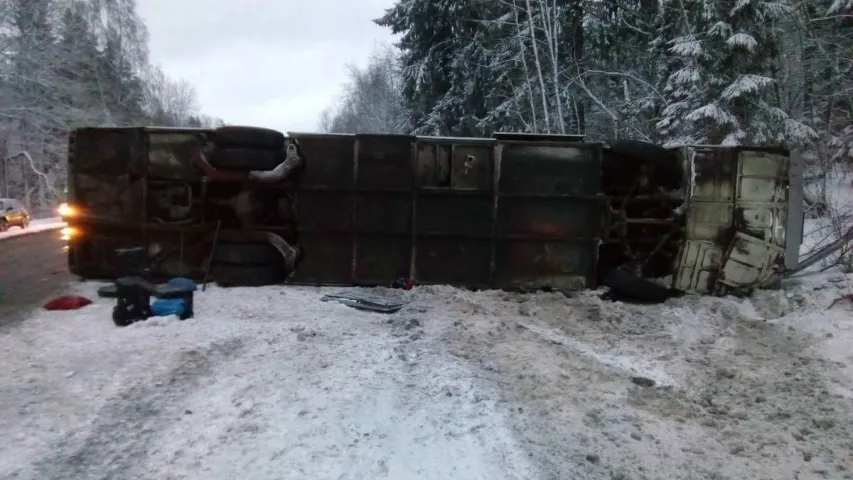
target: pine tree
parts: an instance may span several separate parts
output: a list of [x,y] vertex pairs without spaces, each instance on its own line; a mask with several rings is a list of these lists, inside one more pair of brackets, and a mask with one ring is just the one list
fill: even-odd
[[129,125],[145,118],[144,106],[144,91],[141,79],[134,69],[122,46],[122,38],[114,31],[110,31],[107,36],[105,47],[99,56],[98,69],[98,77],[102,86],[103,103],[106,109],[108,123],[119,125]]
[[817,143],[816,154],[822,161],[822,168],[829,168],[832,164],[853,165],[853,19],[853,0],[820,0],[806,3],[802,8],[802,18],[806,22],[799,32],[801,53],[798,74],[802,75],[803,114],[814,128],[823,134],[822,141]]
[[60,39],[58,47],[65,60],[58,68],[58,73],[66,82],[64,93],[64,102],[74,108],[74,123],[99,123],[102,101],[102,90],[96,62],[99,56],[97,41],[91,30],[87,17],[89,13],[87,4],[80,1],[74,1],[65,10],[58,31]]
[[588,129],[591,138],[636,138],[652,141],[658,140],[654,119],[658,115],[663,100],[657,88],[658,68],[658,55],[652,47],[658,11],[658,2],[654,0],[621,0],[617,2],[597,2],[587,5],[584,38],[585,45],[584,56],[588,69],[584,78],[588,79],[586,84],[601,104],[593,102],[590,106]]
[[486,14],[478,3],[456,0],[400,0],[376,23],[388,27],[396,34],[403,34],[398,46],[401,51],[402,94],[410,114],[415,133],[439,135],[476,135],[492,128],[482,120],[490,113],[485,106],[486,93],[482,87],[488,88],[497,74],[490,71],[490,63],[483,50],[490,42],[490,38],[479,31]]
[[[0,160],[15,155],[6,165],[0,165],[0,172],[7,167],[20,179],[26,176],[26,181],[18,181],[0,194],[17,197],[36,209],[49,207],[58,197],[64,185],[64,170],[68,131],[75,127],[91,125],[141,125],[149,122],[148,102],[143,102],[148,80],[142,75],[152,69],[147,59],[147,33],[135,10],[135,0],[5,0],[0,18],[0,40],[3,58],[0,64]],[[191,90],[183,89],[181,122],[195,112]],[[210,125],[217,123],[205,117]]]
[[777,95],[776,63],[779,56],[779,42],[774,23],[792,9],[786,0],[775,2],[759,2],[752,0],[739,0],[733,3],[721,0],[696,0],[681,2],[663,1],[659,21],[658,35],[654,43],[663,60],[663,92],[666,104],[658,126],[663,137],[673,143],[749,144],[781,146],[804,143],[814,136],[814,132],[789,116],[780,106],[781,99]]

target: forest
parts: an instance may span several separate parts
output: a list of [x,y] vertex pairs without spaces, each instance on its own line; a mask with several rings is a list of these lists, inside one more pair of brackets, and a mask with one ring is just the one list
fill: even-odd
[[376,132],[433,135],[488,136],[497,131],[584,134],[590,140],[627,138],[667,144],[714,144],[788,147],[822,173],[853,160],[853,0],[487,0],[398,0],[375,23],[388,28],[400,40],[377,51],[365,66],[352,66],[346,89],[321,117],[320,129],[335,132]]
[[194,87],[183,80],[169,78],[160,68],[149,61],[147,29],[137,13],[135,0],[0,0],[0,110],[0,197],[12,197],[23,201],[35,216],[46,214],[62,199],[66,179],[65,162],[68,130],[82,126],[121,126],[147,124],[170,126],[211,126],[221,124],[221,120],[199,114]]
[[[428,135],[488,136],[497,131],[585,134],[588,139],[630,138],[669,144],[743,144],[787,147],[802,155],[819,173],[853,162],[853,0],[398,0],[375,22],[399,38],[394,45],[378,49],[365,66],[352,66],[345,91],[321,116],[319,129],[332,132],[409,133]],[[193,85],[171,78],[149,60],[147,31],[133,0],[0,0],[0,39],[3,58],[0,73],[0,197],[19,197],[36,213],[54,206],[64,193],[67,132],[74,127],[143,124],[203,126],[222,123],[199,113]]]

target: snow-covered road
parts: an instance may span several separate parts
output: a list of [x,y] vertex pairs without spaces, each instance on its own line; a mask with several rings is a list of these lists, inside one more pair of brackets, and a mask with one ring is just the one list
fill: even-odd
[[[826,279],[793,286],[789,292],[759,292],[751,300],[686,297],[655,306],[635,306],[602,301],[589,292],[576,295],[469,292],[447,287],[420,287],[401,294],[412,302],[396,314],[382,316],[319,300],[334,288],[276,287],[253,289],[212,289],[197,295],[196,319],[154,319],[119,330],[110,321],[111,304],[104,299],[77,312],[40,312],[23,324],[0,330],[0,347],[5,364],[0,379],[0,479],[392,479],[770,479],[853,478],[852,358],[848,354],[853,335],[850,304],[826,309],[830,301],[846,290],[847,280]],[[82,285],[82,292],[94,299],[94,285]]]
[[12,227],[5,232],[0,233],[0,240],[17,236],[41,232],[48,230],[56,230],[61,228],[66,225],[65,224],[60,217],[50,218],[32,220],[29,226],[26,230],[19,227]]
[[415,323],[391,321],[385,316],[361,312],[339,304],[321,302],[318,289],[288,288],[214,290],[198,295],[196,319],[183,321],[156,319],[119,330],[111,324],[109,303],[103,301],[74,313],[41,313],[14,331],[4,332],[0,342],[5,364],[0,392],[0,430],[5,438],[0,447],[0,477],[28,479],[141,478],[254,479],[478,479],[531,478],[525,461],[496,405],[496,396],[476,389],[464,362],[444,358],[441,352],[405,353],[400,347],[421,340],[421,330]]

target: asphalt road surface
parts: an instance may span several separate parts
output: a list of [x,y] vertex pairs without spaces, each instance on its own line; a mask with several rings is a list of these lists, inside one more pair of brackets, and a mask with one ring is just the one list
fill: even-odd
[[59,229],[16,236],[0,240],[0,326],[6,325],[25,315],[30,309],[39,305],[51,296],[62,292],[64,286],[72,280],[67,267],[67,254],[62,250],[65,244],[60,238]]

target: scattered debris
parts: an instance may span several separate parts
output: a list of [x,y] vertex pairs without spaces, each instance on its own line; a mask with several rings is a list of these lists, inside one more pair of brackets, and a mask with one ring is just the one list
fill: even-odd
[[654,380],[644,377],[636,376],[632,376],[631,380],[634,384],[642,387],[649,388],[654,387],[656,383]]
[[399,311],[407,302],[396,300],[380,295],[351,291],[325,295],[320,299],[323,301],[335,301],[357,309],[370,311],[380,313],[393,313]]

